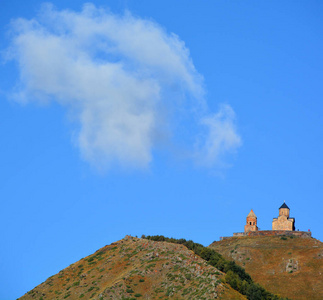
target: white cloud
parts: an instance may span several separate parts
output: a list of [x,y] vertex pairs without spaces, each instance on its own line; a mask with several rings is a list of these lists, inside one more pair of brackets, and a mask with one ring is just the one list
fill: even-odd
[[209,165],[213,165],[216,163],[220,163],[220,161],[226,153],[231,152],[238,148],[242,144],[241,139],[237,132],[235,124],[235,113],[229,105],[221,105],[219,112],[215,114],[203,117],[200,122],[207,127],[207,136],[204,137],[200,143],[197,153],[199,163],[209,166]]
[[[155,22],[134,17],[129,13],[120,16],[86,3],[81,12],[55,10],[51,5],[45,5],[37,18],[31,20],[19,19],[12,23],[12,42],[9,50],[11,58],[18,62],[20,74],[19,89],[16,94],[17,101],[57,101],[75,115],[79,125],[78,142],[82,156],[93,165],[100,167],[108,167],[114,164],[136,167],[147,167],[152,159],[152,152],[158,140],[172,123],[168,115],[160,112],[172,111],[172,117],[180,120],[179,114],[185,109],[191,113],[195,111],[200,117],[193,116],[189,121],[195,123],[197,118],[201,118],[201,123],[209,129],[200,152],[206,154],[208,165],[213,166],[220,154],[239,146],[241,140],[234,129],[234,113],[228,105],[212,118],[200,114],[206,111],[206,105],[203,99],[204,90],[202,76],[196,71],[184,42],[174,34],[169,34]],[[181,134],[179,128],[171,128],[174,141]],[[200,124],[194,124],[197,129]]]

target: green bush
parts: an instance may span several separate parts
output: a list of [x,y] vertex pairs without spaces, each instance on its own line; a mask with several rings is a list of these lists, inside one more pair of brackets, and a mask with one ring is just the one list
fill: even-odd
[[191,280],[191,276],[193,275],[190,274],[185,274],[185,278],[188,280]]

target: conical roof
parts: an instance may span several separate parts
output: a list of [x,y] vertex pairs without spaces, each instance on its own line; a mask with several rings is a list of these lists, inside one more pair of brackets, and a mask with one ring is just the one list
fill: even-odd
[[289,208],[286,204],[285,202],[284,202],[279,209],[284,208],[290,209]]
[[251,210],[247,216],[248,217],[256,217],[256,216],[252,209]]

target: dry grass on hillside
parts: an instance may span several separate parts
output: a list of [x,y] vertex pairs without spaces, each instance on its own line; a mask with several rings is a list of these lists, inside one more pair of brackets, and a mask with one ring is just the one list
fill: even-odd
[[253,280],[263,286],[272,293],[292,299],[307,300],[323,300],[323,243],[313,238],[308,238],[277,236],[270,237],[244,237],[234,238],[212,243],[209,247],[222,254],[225,258],[235,260],[239,265],[244,266],[247,272],[252,276]]
[[127,237],[117,242],[102,248],[93,254],[71,265],[50,278],[20,298],[22,300],[35,299],[39,300],[54,299],[154,299],[247,299],[226,284],[221,283],[222,273],[215,268],[206,264],[206,262],[182,245],[160,242],[156,242],[127,236]]

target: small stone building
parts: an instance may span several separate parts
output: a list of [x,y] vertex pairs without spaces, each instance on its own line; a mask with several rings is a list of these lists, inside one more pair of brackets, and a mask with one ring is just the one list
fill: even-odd
[[246,224],[244,228],[244,232],[254,231],[258,231],[257,222],[257,218],[252,209],[249,214],[247,216],[246,220]]
[[272,224],[272,230],[281,230],[294,231],[295,229],[295,219],[289,217],[290,213],[290,208],[286,205],[285,201],[282,206],[279,209],[279,214],[278,218],[274,218]]

